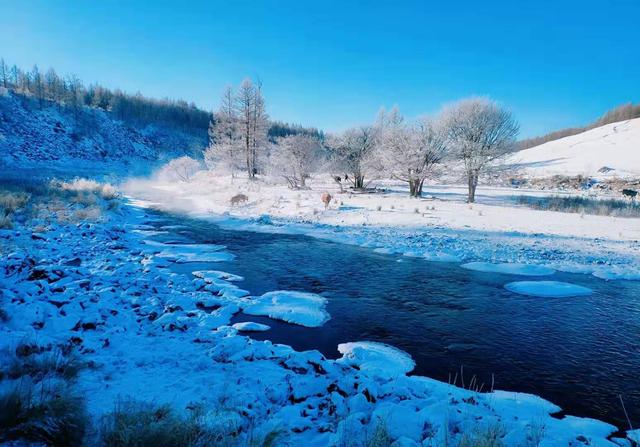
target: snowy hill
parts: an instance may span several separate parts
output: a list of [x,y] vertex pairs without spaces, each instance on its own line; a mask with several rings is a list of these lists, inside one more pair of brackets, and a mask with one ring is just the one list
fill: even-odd
[[640,177],[640,117],[632,120],[623,121],[602,126],[582,133],[546,143],[532,148],[517,152],[509,158],[508,162],[523,170],[526,175],[533,177],[547,177],[555,175],[603,177]]
[[117,172],[137,171],[149,169],[166,159],[184,155],[198,155],[206,144],[206,130],[200,135],[165,126],[139,126],[116,120],[108,113],[102,110],[84,107],[75,112],[71,109],[47,103],[41,108],[35,100],[0,89],[0,157],[0,166],[4,169],[32,167],[59,170],[108,169],[118,166]]

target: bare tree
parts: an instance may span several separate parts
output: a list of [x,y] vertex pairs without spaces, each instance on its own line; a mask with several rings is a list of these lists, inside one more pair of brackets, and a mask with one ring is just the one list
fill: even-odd
[[495,165],[497,161],[513,150],[519,130],[519,125],[510,112],[491,99],[483,97],[462,100],[447,107],[443,113],[449,141],[456,157],[463,163],[468,183],[468,202],[473,204],[479,176]]
[[161,175],[172,179],[178,178],[177,179],[184,182],[190,182],[194,174],[200,170],[201,164],[196,160],[188,156],[184,156],[172,160],[163,167],[161,171]]
[[317,138],[312,136],[299,134],[286,136],[278,139],[278,144],[272,151],[270,159],[270,166],[272,171],[286,179],[292,189],[302,188],[306,188],[306,181],[315,170],[320,166],[322,159],[322,146]]
[[242,83],[238,91],[236,98],[236,107],[239,123],[238,127],[246,162],[246,167],[249,178],[253,179],[258,171],[258,152],[265,147],[267,139],[268,123],[268,117],[266,113],[260,86],[254,86],[250,79],[245,79]]
[[45,86],[44,82],[37,65],[34,66],[32,70],[31,78],[33,82],[34,92],[39,104],[39,107],[42,108],[43,103],[45,96]]
[[234,104],[234,95],[231,87],[227,87],[222,98],[220,108],[213,116],[210,122],[209,129],[209,146],[204,154],[205,163],[209,169],[221,168],[231,173],[233,178],[235,172],[242,169],[243,142],[239,133],[239,121]]
[[365,187],[365,176],[372,166],[373,157],[373,153],[376,146],[376,129],[372,126],[363,126],[349,129],[338,135],[329,137],[329,145],[331,160],[331,164],[334,170],[345,174],[345,180],[349,182],[357,189],[361,189]]
[[422,193],[424,182],[434,171],[437,165],[441,163],[447,155],[448,149],[446,134],[440,117],[434,119],[424,118],[410,124],[404,121],[397,108],[393,108],[389,114],[381,113],[377,121],[378,131],[378,142],[376,150],[376,160],[380,170],[391,177],[408,183],[410,197],[420,197]]
[[9,70],[4,60],[5,59],[0,58],[0,82],[4,88],[8,88],[9,76]]

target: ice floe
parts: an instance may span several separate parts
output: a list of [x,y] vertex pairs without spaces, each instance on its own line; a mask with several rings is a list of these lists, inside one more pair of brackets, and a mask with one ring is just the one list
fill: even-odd
[[506,289],[512,292],[525,295],[544,297],[561,297],[584,296],[590,295],[594,292],[586,287],[564,282],[554,281],[521,281],[517,282],[512,282],[505,285]]
[[263,324],[255,322],[240,322],[232,325],[232,327],[239,331],[252,332],[258,332],[270,330],[270,326]]
[[244,307],[243,312],[250,315],[261,315],[276,319],[309,327],[318,327],[323,325],[330,317],[325,308],[326,307],[327,299],[319,295],[311,293],[294,291],[273,291],[264,294],[258,297],[255,297]]
[[497,263],[497,264],[485,262],[471,262],[461,265],[461,267],[470,270],[489,273],[498,273],[528,276],[545,276],[553,274],[555,270],[549,267],[537,265],[510,263]]
[[365,371],[369,374],[380,377],[393,377],[406,374],[414,369],[415,363],[409,354],[394,347],[382,343],[366,341],[342,343],[338,345],[338,350],[342,355],[338,362],[358,367],[360,370]]
[[244,280],[244,277],[230,273],[225,272],[217,270],[204,270],[200,271],[195,271],[191,273],[196,277],[203,279],[205,282],[210,283],[220,280],[236,282]]

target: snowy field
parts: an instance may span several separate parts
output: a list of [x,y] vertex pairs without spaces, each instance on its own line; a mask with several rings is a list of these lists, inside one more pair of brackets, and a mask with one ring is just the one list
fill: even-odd
[[582,133],[553,141],[516,153],[506,161],[523,170],[526,175],[538,177],[549,177],[553,175],[572,176],[579,175],[605,179],[612,176],[636,178],[640,177],[640,152],[637,145],[640,140],[640,118],[604,125]]
[[[603,446],[628,445],[629,441],[607,438],[616,431],[615,427],[592,419],[550,416],[560,408],[536,396],[503,391],[480,392],[471,385],[463,388],[423,377],[406,375],[415,367],[411,356],[391,346],[357,340],[336,346],[342,357],[330,361],[317,351],[297,352],[288,346],[253,340],[242,331],[269,329],[249,324],[230,326],[231,317],[241,310],[306,326],[321,326],[328,318],[324,298],[304,291],[274,291],[255,297],[241,287],[243,278],[223,270],[194,271],[192,275],[174,274],[168,267],[173,263],[210,262],[223,264],[235,255],[222,246],[154,242],[151,237],[166,231],[144,208],[105,204],[101,218],[70,221],[55,217],[59,214],[84,209],[78,203],[41,211],[36,217],[0,231],[2,308],[7,319],[0,326],[0,348],[4,365],[37,360],[60,348],[73,353],[81,364],[74,387],[85,399],[90,418],[96,422],[124,398],[170,405],[181,413],[201,409],[197,422],[204,432],[219,434],[240,445],[262,445],[275,436],[277,445],[392,445],[396,446],[441,445],[476,445],[498,439],[506,446]],[[238,182],[224,189],[198,182],[182,185],[140,184],[167,208],[190,210],[196,215],[213,217],[229,211],[228,192],[244,188],[250,196],[249,203],[232,211],[250,227],[248,218],[269,213],[276,218],[287,218],[293,232],[318,228],[320,237],[330,237],[335,227],[350,227],[343,242],[351,242],[362,225],[398,225],[395,242],[402,238],[402,231],[431,226],[438,228],[447,217],[469,210],[450,229],[461,228],[478,221],[474,231],[497,231],[506,210],[488,205],[469,206],[432,200],[409,200],[398,196],[340,196],[328,211],[313,212],[319,203],[317,191],[293,192],[280,188]],[[597,230],[583,224],[577,231],[611,238],[603,241],[601,248],[614,251],[621,259],[638,255],[624,221],[612,220]],[[64,381],[55,369],[46,380],[34,374],[16,378],[10,373],[0,384],[3,391],[30,382],[35,390]],[[462,257],[454,242],[442,246],[440,251],[416,253],[449,261]],[[568,237],[570,225],[563,215],[551,218],[554,238]],[[516,221],[531,232],[538,226],[523,216]],[[619,226],[619,237],[607,227]],[[440,220],[429,225],[431,214]],[[91,428],[86,436],[99,436]],[[288,231],[287,224],[275,231]],[[136,195],[131,184],[127,192]]]

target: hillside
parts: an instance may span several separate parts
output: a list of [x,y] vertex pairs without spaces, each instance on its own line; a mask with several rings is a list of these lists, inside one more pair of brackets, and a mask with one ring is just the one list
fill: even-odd
[[183,130],[164,125],[150,125],[142,126],[115,119],[112,114],[100,109],[85,106],[75,110],[71,108],[47,102],[41,108],[36,100],[23,95],[19,95],[2,88],[0,94],[0,164],[3,168],[20,167],[42,167],[53,170],[64,170],[72,166],[75,172],[84,168],[98,170],[118,166],[118,171],[131,172],[142,172],[155,166],[164,160],[183,155],[199,156],[207,141],[206,129],[200,133]]
[[508,159],[508,163],[522,170],[527,176],[536,177],[549,177],[555,175],[575,176],[579,175],[604,178],[609,177],[632,178],[640,177],[640,118],[605,125],[578,134],[553,141],[528,149],[517,152]]

